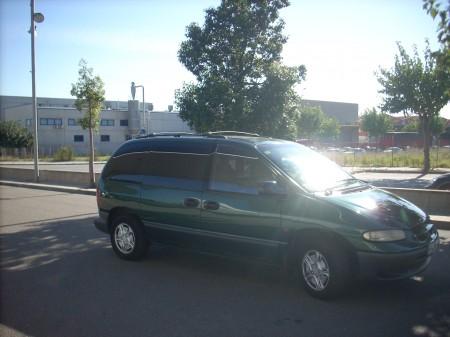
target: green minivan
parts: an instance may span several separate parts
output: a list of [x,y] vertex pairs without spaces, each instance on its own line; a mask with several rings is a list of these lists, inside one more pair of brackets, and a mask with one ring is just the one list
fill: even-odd
[[427,214],[410,202],[356,179],[333,162],[314,151],[297,143],[235,132],[218,132],[201,135],[179,134],[157,134],[126,142],[114,153],[103,169],[97,188],[99,216],[95,221],[96,228],[110,235],[113,250],[121,258],[133,261],[144,256],[151,242],[156,242],[218,254],[278,264],[294,271],[308,292],[315,297],[326,298],[339,294],[356,278],[396,279],[407,278],[422,272],[428,265],[439,244],[438,232]]

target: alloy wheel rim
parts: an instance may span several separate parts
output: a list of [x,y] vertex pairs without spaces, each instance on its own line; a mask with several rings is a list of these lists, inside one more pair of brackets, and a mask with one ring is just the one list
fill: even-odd
[[330,271],[328,263],[324,255],[316,250],[310,250],[305,253],[301,262],[301,268],[303,277],[307,285],[312,289],[316,291],[321,291],[325,290],[328,285],[330,277]]
[[114,237],[116,245],[119,251],[124,254],[128,254],[133,251],[133,250],[135,246],[135,237],[134,233],[132,229],[128,224],[124,223],[121,223],[116,227]]

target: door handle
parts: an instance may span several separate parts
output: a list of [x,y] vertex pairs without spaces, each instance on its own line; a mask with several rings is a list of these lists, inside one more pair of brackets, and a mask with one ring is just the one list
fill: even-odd
[[203,204],[203,208],[207,210],[215,210],[219,209],[219,203],[214,201],[204,201]]
[[200,204],[200,200],[196,198],[185,198],[183,202],[184,206],[190,208],[195,208],[199,206]]

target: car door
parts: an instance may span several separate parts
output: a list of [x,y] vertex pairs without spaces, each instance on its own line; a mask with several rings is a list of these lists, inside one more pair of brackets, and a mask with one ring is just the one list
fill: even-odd
[[278,256],[280,247],[284,245],[280,230],[280,215],[281,205],[285,196],[281,193],[261,193],[264,182],[276,182],[279,178],[275,172],[259,157],[254,149],[242,148],[238,145],[219,144],[217,150],[213,157],[208,186],[203,194],[201,220],[201,228],[209,234],[215,250],[219,250],[228,254],[241,256],[248,255],[254,258],[272,259]]
[[191,245],[194,228],[198,227],[200,219],[202,192],[207,180],[206,171],[209,165],[210,155],[206,153],[197,153],[177,152],[172,147],[170,151],[159,146],[159,149],[148,152],[145,157],[142,168],[141,203],[143,221],[150,234],[158,241],[186,246]]

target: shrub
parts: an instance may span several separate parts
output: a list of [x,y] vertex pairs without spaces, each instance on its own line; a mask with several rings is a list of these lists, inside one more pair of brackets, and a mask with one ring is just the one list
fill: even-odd
[[54,155],[53,158],[54,161],[69,161],[73,160],[74,154],[73,150],[71,147],[67,146],[64,146],[60,148],[58,150]]

